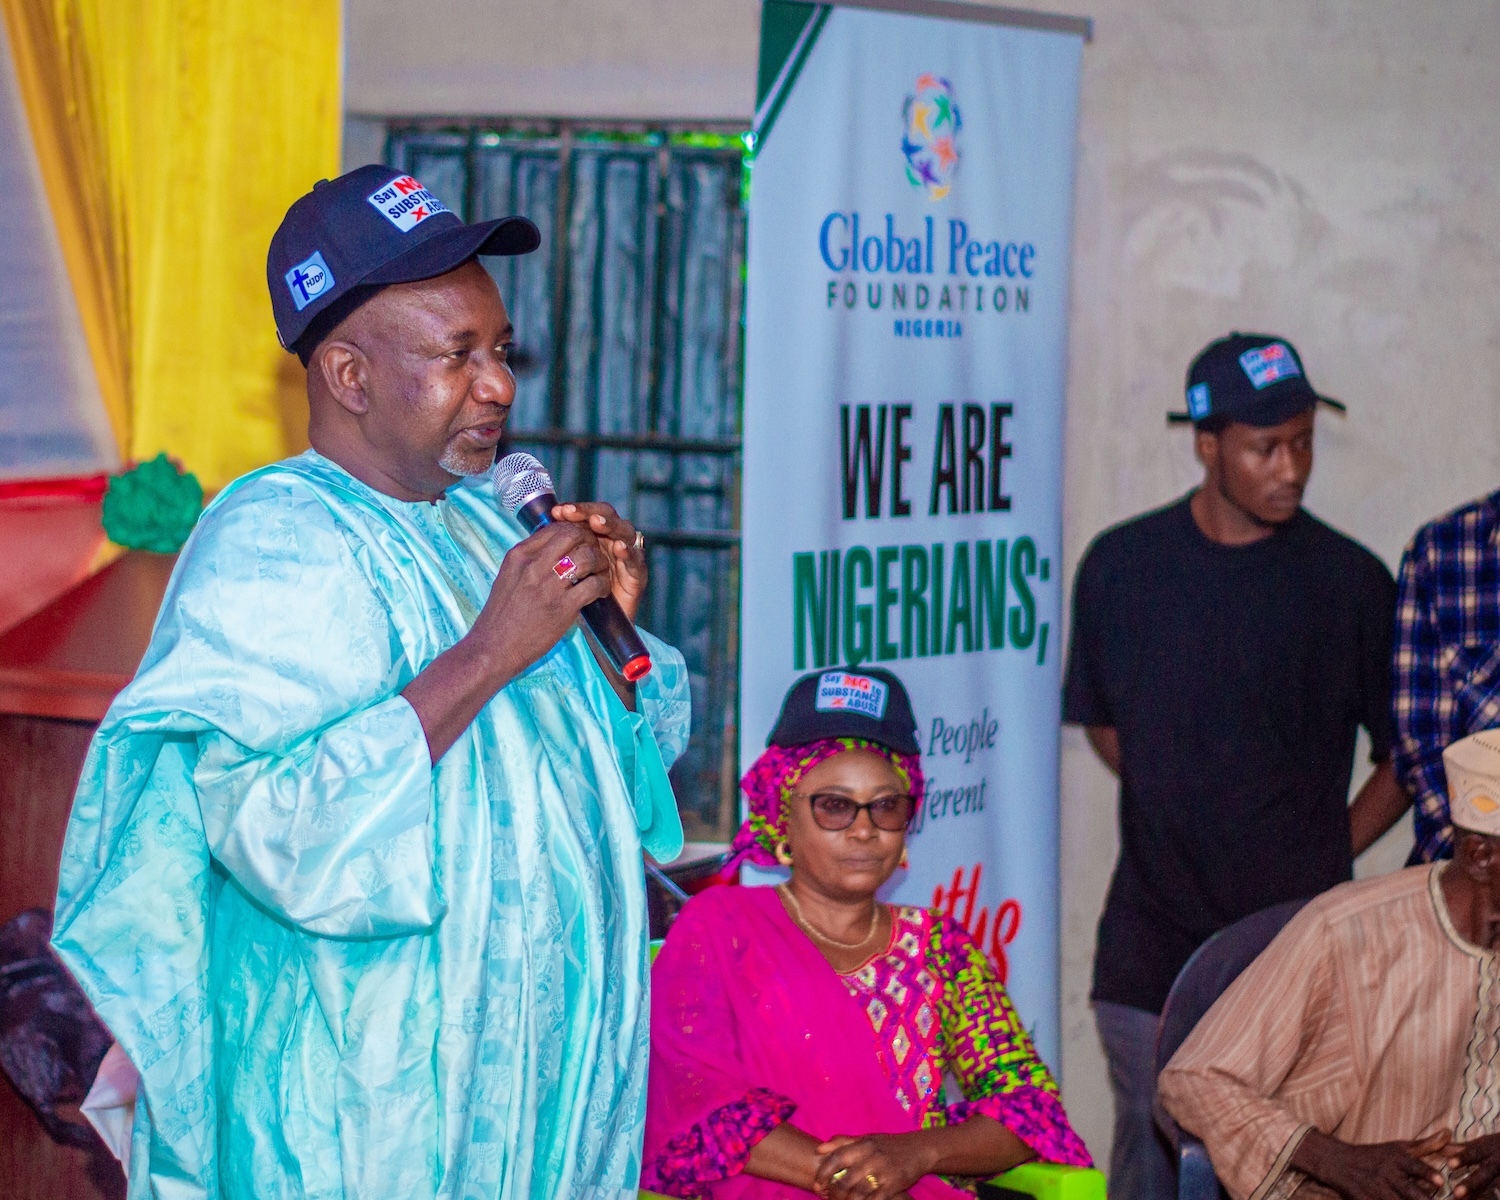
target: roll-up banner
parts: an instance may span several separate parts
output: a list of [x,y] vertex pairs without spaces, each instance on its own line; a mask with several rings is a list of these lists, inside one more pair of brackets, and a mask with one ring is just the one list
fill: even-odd
[[[910,867],[892,879],[888,900],[940,908],[963,924],[994,961],[1045,1059],[1059,1065],[1058,796],[1062,442],[1073,181],[1080,66],[1088,21],[974,5],[901,0],[823,6],[768,0],[763,9],[760,82],[749,205],[743,520],[742,766],[759,754],[789,684],[808,671],[847,672],[877,662],[903,679],[916,711],[928,793],[910,831]],[[855,678],[819,689],[828,704],[846,703],[863,685]],[[747,883],[772,877],[747,869]]]

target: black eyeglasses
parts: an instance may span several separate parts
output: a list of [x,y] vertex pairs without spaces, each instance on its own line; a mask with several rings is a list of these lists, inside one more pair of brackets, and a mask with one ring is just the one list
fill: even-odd
[[907,828],[913,814],[913,797],[909,794],[899,794],[881,797],[868,803],[859,803],[848,796],[837,793],[815,793],[808,798],[814,820],[821,829],[832,832],[846,830],[854,824],[861,811],[867,811],[874,826],[878,829],[889,832],[901,832]]

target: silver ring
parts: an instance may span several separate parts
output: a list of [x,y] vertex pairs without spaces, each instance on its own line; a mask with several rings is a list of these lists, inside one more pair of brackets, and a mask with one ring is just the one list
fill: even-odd
[[553,572],[570,586],[576,586],[579,581],[578,570],[571,557],[565,555],[554,565]]
[[637,530],[633,546],[633,550],[644,552],[645,546],[645,540],[643,532]]

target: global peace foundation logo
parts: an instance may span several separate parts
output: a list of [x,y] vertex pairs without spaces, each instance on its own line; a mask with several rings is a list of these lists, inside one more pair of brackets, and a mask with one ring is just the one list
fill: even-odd
[[925,72],[917,78],[914,92],[907,96],[903,109],[904,127],[902,149],[906,162],[906,175],[912,187],[925,192],[930,200],[940,200],[949,194],[960,159],[957,140],[962,124],[952,85],[948,80]]

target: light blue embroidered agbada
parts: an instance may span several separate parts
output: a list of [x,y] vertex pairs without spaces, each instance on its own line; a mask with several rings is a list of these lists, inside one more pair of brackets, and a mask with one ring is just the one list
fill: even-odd
[[480,486],[459,485],[438,505],[393,501],[312,452],[240,479],[211,505],[181,556],[140,673],[109,710],[91,748],[73,810],[62,863],[54,944],[142,1076],[131,1151],[130,1197],[296,1200],[303,1198],[505,1198],[633,1195],[638,1180],[648,1041],[646,901],[640,851],[671,859],[682,837],[665,770],[689,737],[688,678],[680,654],[648,636],[655,669],[638,687],[638,716],[620,704],[577,630],[495,697],[434,769],[417,715],[399,693],[415,674],[462,636],[486,598],[501,554],[524,535]]

